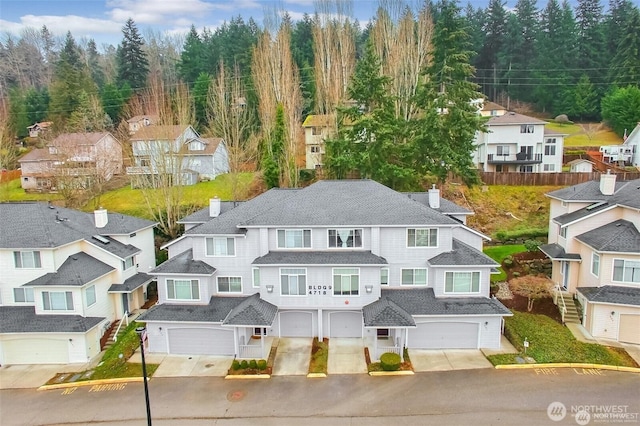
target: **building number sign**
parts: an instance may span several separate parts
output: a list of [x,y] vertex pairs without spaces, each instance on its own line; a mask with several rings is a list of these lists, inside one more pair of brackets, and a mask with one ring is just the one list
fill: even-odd
[[[308,294],[311,295],[324,295],[331,294],[332,285],[316,285],[318,286],[309,285],[308,288]],[[329,293],[326,292],[329,291]]]

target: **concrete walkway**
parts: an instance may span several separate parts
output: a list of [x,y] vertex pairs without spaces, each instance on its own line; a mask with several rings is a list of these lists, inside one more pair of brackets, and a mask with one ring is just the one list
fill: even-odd
[[308,371],[311,352],[312,342],[312,338],[280,338],[274,363],[272,375],[307,375]]
[[409,355],[415,372],[420,372],[443,371],[472,369],[487,368],[493,368],[493,366],[486,358],[480,350],[474,349],[443,350],[409,349]]
[[364,355],[364,343],[362,338],[331,338],[329,341],[329,349],[327,370],[328,374],[362,374],[367,373],[367,367]]

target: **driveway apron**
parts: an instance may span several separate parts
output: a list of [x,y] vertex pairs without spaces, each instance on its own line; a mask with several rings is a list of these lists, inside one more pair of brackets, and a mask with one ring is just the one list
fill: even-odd
[[308,372],[312,343],[312,338],[280,338],[279,341],[272,374],[275,375],[306,375]]

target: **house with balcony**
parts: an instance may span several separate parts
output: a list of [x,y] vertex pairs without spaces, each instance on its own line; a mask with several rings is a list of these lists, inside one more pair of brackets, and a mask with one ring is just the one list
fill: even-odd
[[487,103],[491,108],[488,112],[482,109],[481,115],[489,117],[486,123],[487,132],[478,132],[476,136],[476,149],[473,155],[474,161],[480,170],[486,172],[516,172],[525,173],[562,172],[562,164],[564,135],[545,128],[546,122],[541,120],[513,112],[509,112],[492,103]]
[[39,134],[49,131],[54,122],[37,122],[32,125],[28,126],[27,129],[29,133],[29,137],[33,138],[37,138],[41,135]]
[[325,151],[325,146],[324,142],[330,135],[331,129],[336,126],[332,126],[332,120],[336,120],[334,116],[328,115],[308,115],[302,126],[304,130],[305,140],[305,147],[306,169],[312,169],[321,168],[323,164],[323,158]]
[[21,187],[27,191],[53,191],[59,189],[59,185],[72,184],[82,187],[90,185],[91,180],[98,179],[108,182],[115,175],[121,174],[123,169],[123,160],[122,147],[119,141],[109,132],[92,132],[88,133],[63,133],[48,143],[46,148],[34,149],[19,159],[21,170]]
[[160,118],[156,115],[137,115],[127,120],[128,130],[129,128],[129,134],[132,135],[142,128],[149,126],[157,125]]
[[640,169],[640,122],[627,137],[626,134],[626,130],[623,144],[619,145],[600,146],[599,150],[602,154],[604,163],[615,163],[621,166],[633,166]]
[[155,267],[154,222],[99,209],[92,214],[38,202],[0,203],[0,215],[3,219],[3,229],[0,235],[0,352],[0,364],[59,364],[87,362],[100,353],[100,339],[112,323],[120,320],[143,305],[147,297],[148,285],[155,280],[148,272]]
[[132,176],[132,186],[152,186],[164,180],[183,185],[191,185],[203,180],[212,180],[221,174],[229,172],[229,163],[228,152],[224,140],[220,138],[202,138],[192,126],[166,125],[141,127],[131,138],[134,165],[126,169],[128,175]]
[[590,181],[548,193],[550,201],[550,214],[548,244],[539,247],[553,262],[552,279],[556,284],[556,296],[561,312],[567,312],[573,308],[575,299],[581,311],[580,322],[592,336],[616,341],[640,344],[640,180],[618,181],[615,174],[602,174],[599,181]]
[[166,244],[169,259],[150,272],[158,281],[158,304],[141,316],[147,327],[150,353],[233,355],[240,358],[265,358],[269,352],[265,337],[352,338],[369,347],[373,359],[390,350],[402,355],[402,348],[499,348],[503,319],[512,313],[489,294],[490,275],[498,264],[482,253],[482,246],[487,237],[464,224],[469,211],[441,198],[439,190],[434,188],[425,193],[399,193],[371,180],[343,180],[339,181],[320,181],[302,189],[273,189],[242,203],[222,202],[217,198],[210,199],[210,206],[181,220],[185,227],[184,235]]

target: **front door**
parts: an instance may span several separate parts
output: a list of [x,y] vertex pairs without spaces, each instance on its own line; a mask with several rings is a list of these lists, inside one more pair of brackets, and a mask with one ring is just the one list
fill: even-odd
[[129,311],[128,294],[126,293],[122,293],[122,297],[123,313],[128,313]]
[[520,150],[521,154],[524,154],[524,158],[523,159],[527,160],[531,160],[532,158],[533,150],[533,146],[522,146]]
[[562,264],[562,286],[564,290],[568,290],[569,280],[569,262],[563,261]]

